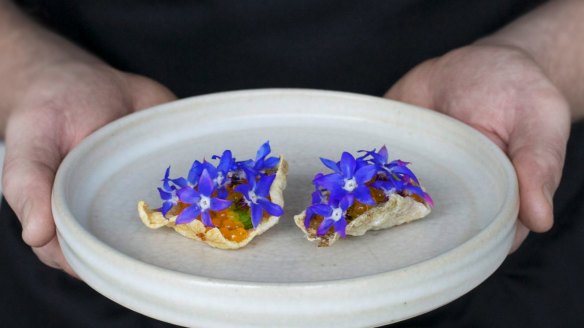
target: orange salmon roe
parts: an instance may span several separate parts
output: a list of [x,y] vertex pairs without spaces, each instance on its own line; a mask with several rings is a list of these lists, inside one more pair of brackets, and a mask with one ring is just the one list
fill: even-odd
[[236,215],[232,210],[228,209],[218,212],[211,212],[211,218],[212,222],[220,231],[225,238],[232,241],[236,242],[240,242],[248,237],[248,233],[243,224],[235,219]]
[[367,205],[355,200],[353,204],[347,211],[347,216],[350,216],[351,218],[355,218],[369,210],[370,206]]
[[179,214],[183,210],[191,205],[191,204],[184,203],[182,202],[178,202],[178,208]]
[[[355,200],[353,204],[347,211],[347,216],[350,220],[350,218],[356,218],[370,209],[375,206],[367,205]],[[385,193],[381,190],[371,187],[370,188],[371,195],[377,204],[383,203],[386,199]]]
[[425,203],[424,199],[419,196],[415,194],[410,194],[409,197],[413,198],[415,200],[420,203],[425,204]]
[[370,188],[371,194],[373,198],[376,202],[378,204],[384,202],[386,199],[385,193],[382,190],[374,188]]
[[[236,242],[240,242],[248,237],[249,233],[244,227],[244,225],[236,219],[239,216],[230,208],[217,212],[210,211],[212,224],[219,229],[222,234],[226,239]],[[236,204],[242,199],[242,195],[233,191],[232,186],[227,186],[228,194],[227,199]],[[179,202],[176,208],[177,212],[176,216],[191,204]],[[271,216],[266,212],[264,212],[263,217],[265,219]],[[214,228],[212,227],[206,227],[205,232]]]

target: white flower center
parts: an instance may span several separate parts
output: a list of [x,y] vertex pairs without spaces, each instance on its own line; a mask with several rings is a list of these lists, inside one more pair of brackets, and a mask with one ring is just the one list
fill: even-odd
[[201,199],[200,199],[198,204],[202,212],[203,212],[210,208],[210,198],[205,196],[201,196]]
[[218,172],[217,175],[217,176],[214,180],[214,182],[217,184],[215,185],[221,186],[223,182],[225,177],[224,176],[222,172]]
[[395,193],[396,189],[394,188],[392,188],[388,190],[384,190],[384,193],[386,197],[390,197],[391,195]]
[[345,184],[344,183],[343,189],[349,192],[351,192],[357,188],[357,183],[354,177],[353,178],[344,180]]
[[336,222],[340,220],[343,214],[343,212],[341,208],[335,208],[332,213],[330,217],[330,218]]
[[249,197],[252,203],[256,204],[258,199],[258,198],[254,191],[252,190],[250,190],[248,194]]

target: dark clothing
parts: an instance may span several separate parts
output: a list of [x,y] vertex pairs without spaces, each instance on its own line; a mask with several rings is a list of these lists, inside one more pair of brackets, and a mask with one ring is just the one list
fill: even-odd
[[238,0],[210,1],[98,0],[20,0],[28,4],[29,10],[49,26],[100,56],[117,68],[154,78],[174,91],[179,98],[220,91],[269,87],[298,87],[347,91],[380,96],[401,76],[418,63],[469,43],[500,28],[543,0],[498,0],[478,1],[456,0],[390,0],[368,1],[305,0],[245,1]]
[[[180,97],[220,91],[266,87],[296,87],[326,89],[381,95],[400,77],[418,63],[469,43],[500,28],[542,0],[503,0],[481,1],[450,0],[338,1],[157,1],[21,0],[22,5],[39,20],[100,56],[117,68],[152,77],[168,86]],[[584,270],[584,178],[584,122],[573,129],[563,180],[555,199],[556,224],[550,232],[529,237],[519,251],[509,257],[489,279],[465,296],[435,311],[395,325],[399,327],[584,327],[584,285],[581,281]],[[21,239],[19,222],[5,202],[0,209],[0,298],[0,325],[20,327],[153,327],[166,325],[126,309],[104,298],[84,284],[41,264]]]

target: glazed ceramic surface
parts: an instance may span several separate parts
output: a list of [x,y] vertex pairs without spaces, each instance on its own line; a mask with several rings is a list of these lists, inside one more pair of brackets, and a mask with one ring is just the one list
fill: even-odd
[[[374,326],[402,320],[431,310],[459,297],[486,279],[503,261],[513,240],[518,204],[517,184],[514,170],[505,155],[485,137],[460,122],[429,110],[375,97],[328,91],[269,89],[222,93],[180,100],[134,114],[105,126],[86,139],[68,155],[58,172],[53,193],[53,209],[60,241],[67,259],[79,275],[98,292],[127,307],[155,318],[184,326],[267,326]],[[231,149],[238,160],[254,158],[256,149],[268,139],[274,155],[284,154],[289,163],[288,187],[285,192],[285,214],[278,225],[252,241],[246,248],[234,251],[219,250],[181,236],[169,229],[150,230],[141,223],[136,208],[138,200],[143,200],[155,207],[160,205],[157,190],[166,168],[171,165],[173,176],[186,175],[193,161],[221,154],[224,149]],[[436,203],[432,213],[422,220],[387,230],[368,232],[365,236],[345,238],[329,248],[319,248],[307,241],[291,219],[309,205],[313,174],[325,170],[318,157],[339,159],[342,152],[378,148],[387,145],[390,159],[407,160]]]

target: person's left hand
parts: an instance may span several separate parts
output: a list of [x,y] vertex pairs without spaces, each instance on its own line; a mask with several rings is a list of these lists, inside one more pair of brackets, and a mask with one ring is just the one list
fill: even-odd
[[545,232],[553,226],[553,205],[552,198],[561,178],[567,140],[569,135],[570,119],[569,107],[565,99],[540,68],[526,53],[516,48],[488,45],[471,45],[450,52],[441,57],[429,60],[414,68],[401,79],[386,93],[386,97],[439,111],[468,124],[483,133],[499,146],[509,157],[515,167],[519,182],[520,196],[520,209],[516,235],[512,251],[518,248],[530,231]]

